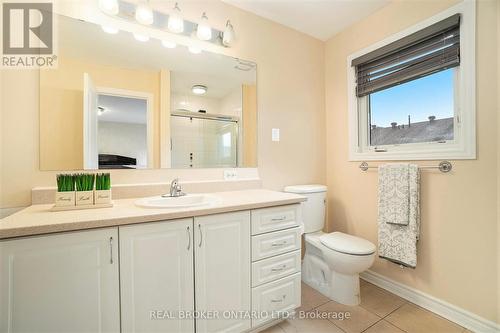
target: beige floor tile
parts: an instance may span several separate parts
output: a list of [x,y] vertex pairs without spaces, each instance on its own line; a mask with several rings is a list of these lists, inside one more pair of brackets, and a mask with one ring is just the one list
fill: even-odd
[[323,295],[311,287],[304,283],[303,282],[301,286],[302,290],[301,294],[302,298],[301,300],[302,306],[296,311],[308,311],[312,309],[328,302],[330,299]]
[[377,323],[366,330],[364,333],[402,333],[405,332],[401,330],[388,322],[384,320],[382,320]]
[[262,331],[259,333],[284,333],[283,329],[277,324]]
[[287,320],[279,324],[285,333],[343,333],[343,331],[328,320],[324,319],[290,319],[292,320]]
[[434,332],[445,333],[462,332],[464,328],[428,311],[413,304],[407,303],[395,311],[385,318],[388,322],[409,333],[423,333]]
[[[343,330],[348,333],[359,333],[371,326],[381,319],[380,317],[359,306],[347,306],[332,301],[315,309],[321,312],[326,312],[330,314],[332,322]],[[349,314],[349,318],[347,318],[347,314]]]
[[395,310],[407,302],[403,299],[393,294],[371,284],[365,282],[365,286],[361,288],[361,306],[366,309],[376,314],[381,317],[384,317]]

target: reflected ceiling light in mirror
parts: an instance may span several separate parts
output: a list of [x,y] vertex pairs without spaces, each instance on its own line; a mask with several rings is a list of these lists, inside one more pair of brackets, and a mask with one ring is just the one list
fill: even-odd
[[201,48],[194,46],[189,46],[188,48],[189,52],[193,53],[194,54],[200,54],[202,52]]
[[149,40],[149,36],[144,35],[135,33],[133,33],[134,38],[138,41],[143,42],[147,42]]
[[207,91],[207,87],[203,85],[194,85],[191,90],[196,95],[204,95]]
[[114,15],[118,14],[119,10],[118,0],[99,0],[99,8],[105,13],[110,15]]
[[174,33],[182,33],[184,30],[184,21],[180,15],[181,10],[180,9],[177,2],[175,5],[173,9],[168,18],[168,25],[167,23],[168,30]]
[[224,46],[228,47],[232,45],[234,43],[235,37],[234,29],[232,25],[229,20],[226,22],[226,26],[224,31],[223,34],[222,42]]
[[147,2],[141,2],[136,8],[135,15],[135,19],[140,23],[146,25],[150,25],[152,24],[154,20],[154,16],[152,8],[149,5],[149,1]]
[[98,106],[98,116],[100,116],[106,112],[109,110],[101,106]]
[[163,47],[171,49],[175,48],[177,45],[177,44],[171,41],[166,40],[162,40],[161,42],[163,46]]
[[212,37],[212,30],[210,26],[208,24],[208,18],[205,12],[202,13],[201,19],[197,27],[196,34],[197,38],[204,41],[210,40]]
[[102,28],[102,30],[107,33],[112,34],[117,34],[119,31],[119,29],[115,27],[110,26],[106,26],[104,25],[100,27]]

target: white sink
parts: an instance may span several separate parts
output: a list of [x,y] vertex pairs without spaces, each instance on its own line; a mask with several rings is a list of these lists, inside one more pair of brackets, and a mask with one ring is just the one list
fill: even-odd
[[184,196],[176,197],[166,197],[158,196],[139,199],[134,203],[138,206],[148,208],[185,208],[202,206],[211,205],[217,202],[218,198],[214,196],[205,194],[189,194]]

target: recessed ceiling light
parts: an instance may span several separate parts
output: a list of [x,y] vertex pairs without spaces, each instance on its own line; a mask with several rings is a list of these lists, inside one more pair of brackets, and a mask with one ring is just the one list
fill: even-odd
[[135,33],[133,33],[134,38],[138,41],[143,42],[147,42],[149,40],[149,36],[144,35]]
[[169,48],[171,49],[176,47],[177,45],[177,44],[171,41],[166,40],[162,40],[161,42],[162,44],[165,48]]
[[107,14],[111,15],[115,15],[118,14],[119,10],[119,7],[118,0],[99,0],[99,8],[104,12]]
[[199,54],[203,51],[198,47],[194,46],[189,46],[188,48],[189,52],[190,52],[194,54]]
[[197,95],[202,95],[206,93],[207,91],[207,87],[203,85],[194,85],[192,88],[192,92]]
[[175,5],[173,9],[168,18],[168,22],[167,24],[168,30],[169,30],[174,33],[182,33],[184,30],[184,22],[181,16],[180,15],[180,11],[181,11],[178,5],[178,3],[175,3]]
[[105,25],[101,26],[103,31],[110,34],[117,34],[119,31],[119,29],[115,27],[109,26],[103,26]]
[[141,2],[136,8],[135,15],[135,19],[140,23],[146,25],[150,25],[152,24],[154,20],[154,16],[152,8],[150,7],[148,2]]

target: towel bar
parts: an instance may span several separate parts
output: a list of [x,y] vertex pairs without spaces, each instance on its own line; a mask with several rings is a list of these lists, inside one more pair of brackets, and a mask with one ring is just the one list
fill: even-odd
[[[419,166],[419,168],[424,169],[439,169],[440,172],[446,173],[450,172],[452,170],[452,166],[451,162],[447,161],[442,161],[436,166]],[[377,166],[369,166],[367,162],[362,162],[359,166],[359,167],[362,171],[366,171],[369,169],[374,169],[379,167]]]

